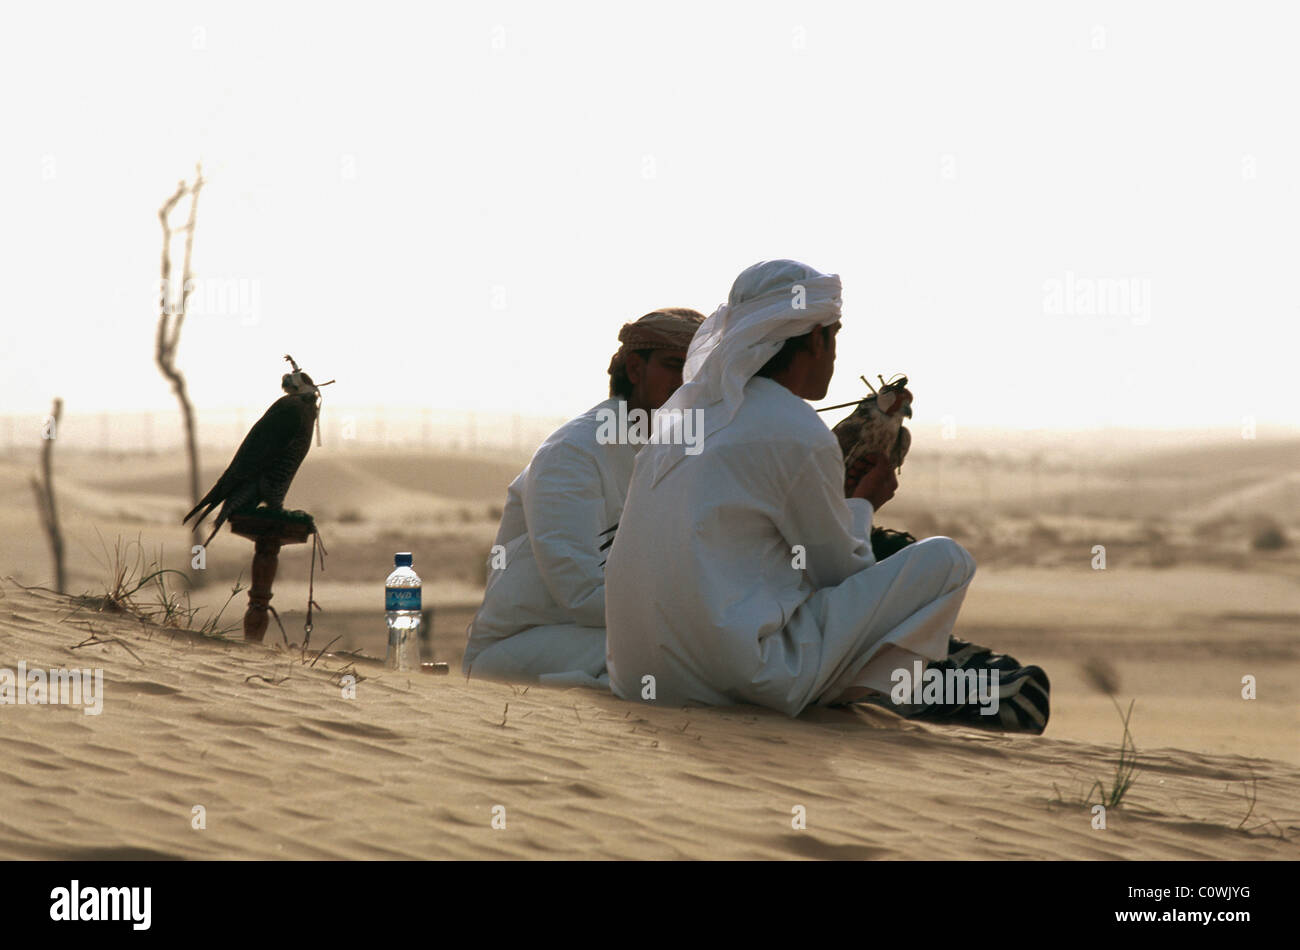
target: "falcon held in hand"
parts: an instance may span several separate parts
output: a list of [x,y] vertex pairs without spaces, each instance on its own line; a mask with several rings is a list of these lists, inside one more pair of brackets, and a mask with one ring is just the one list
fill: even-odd
[[881,387],[877,391],[864,377],[860,377],[873,392],[860,401],[852,413],[832,428],[844,455],[846,471],[852,469],[863,457],[876,453],[884,455],[896,470],[900,469],[911,443],[910,431],[903,426],[904,420],[912,417],[912,395],[907,389],[908,377],[900,375],[886,383],[881,376]]

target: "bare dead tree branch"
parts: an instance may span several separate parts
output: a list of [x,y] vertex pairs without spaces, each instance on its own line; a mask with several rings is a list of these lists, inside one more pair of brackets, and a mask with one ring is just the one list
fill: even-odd
[[[201,165],[197,165],[193,185],[180,180],[175,192],[167,199],[158,213],[163,232],[159,313],[155,349],[155,360],[161,372],[171,385],[180,405],[184,424],[189,464],[191,505],[197,505],[200,496],[199,467],[194,414],[185,379],[175,365],[176,352],[193,284],[191,264],[199,192],[204,184]],[[187,195],[191,198],[187,222],[182,228],[185,234],[181,281],[176,305],[172,305],[173,290],[171,248],[173,230],[170,224],[170,216],[175,207]],[[197,523],[193,527],[194,544],[201,543],[202,534]]]
[[52,457],[53,447],[61,417],[62,400],[55,397],[51,414],[42,433],[44,441],[41,460],[43,483],[33,476],[30,480],[36,499],[36,506],[45,532],[49,540],[55,565],[56,589],[59,594],[66,594],[63,538],[58,521],[53,482]]

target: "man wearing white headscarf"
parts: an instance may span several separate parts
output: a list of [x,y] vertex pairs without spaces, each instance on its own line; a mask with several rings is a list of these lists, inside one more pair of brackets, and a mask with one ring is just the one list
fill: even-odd
[[462,669],[467,676],[553,685],[609,686],[605,666],[605,605],[604,566],[612,532],[620,516],[635,456],[651,433],[648,423],[640,440],[635,425],[620,424],[620,420],[647,418],[681,385],[681,371],[687,348],[704,315],[687,308],[664,308],[625,324],[619,332],[620,347],[609,363],[610,397],[549,435],[511,486],[489,564],[491,569],[483,602],[470,625]]
[[[796,715],[809,705],[840,703],[891,693],[895,670],[949,659],[951,630],[976,566],[969,553],[948,537],[919,541],[876,563],[869,540],[874,510],[891,498],[897,482],[883,457],[846,492],[844,457],[835,437],[804,399],[824,399],[833,370],[841,303],[839,278],[790,260],[756,263],[737,278],[727,301],[702,324],[688,351],[682,386],[660,410],[661,429],[639,455],[606,572],[607,661],[612,690],[622,698],[672,705],[753,703]],[[704,441],[691,453],[678,430],[691,412]]]

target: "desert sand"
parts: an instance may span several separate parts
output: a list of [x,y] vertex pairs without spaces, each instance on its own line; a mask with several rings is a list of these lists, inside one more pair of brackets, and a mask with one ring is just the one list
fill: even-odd
[[[1300,828],[1300,531],[1295,442],[1200,446],[1105,458],[1034,456],[965,447],[910,457],[881,524],[957,538],[981,565],[955,632],[1046,668],[1053,680],[1053,719],[1041,738],[907,722],[880,708],[813,710],[794,720],[753,707],[670,709],[623,702],[605,693],[468,681],[458,673],[464,626],[480,594],[484,560],[507,485],[522,460],[312,449],[287,502],[315,512],[330,552],[314,593],[321,606],[308,653],[301,649],[308,549],[285,549],[275,589],[287,636],[272,626],[265,644],[244,644],[238,631],[242,592],[206,636],[101,607],[114,557],[193,573],[190,627],[212,619],[250,557],[250,544],[225,532],[213,543],[204,572],[190,572],[183,468],[176,457],[62,453],[55,466],[68,552],[68,595],[45,590],[53,573],[26,482],[35,458],[20,454],[0,466],[0,668],[102,668],[103,713],[56,705],[0,705],[0,858],[501,858],[1296,859]],[[372,658],[382,653],[381,585],[395,550],[413,550],[435,618],[432,653],[453,666],[451,675],[388,673]],[[1091,806],[1115,775],[1122,730],[1116,707],[1132,703],[1137,779],[1100,829]],[[158,592],[142,589],[136,606],[159,621]],[[205,486],[225,464],[218,452],[205,453]],[[1254,544],[1271,527],[1291,544]],[[1254,677],[1256,699],[1242,698],[1242,677]],[[1106,547],[1106,568],[1096,568],[1095,544]]]

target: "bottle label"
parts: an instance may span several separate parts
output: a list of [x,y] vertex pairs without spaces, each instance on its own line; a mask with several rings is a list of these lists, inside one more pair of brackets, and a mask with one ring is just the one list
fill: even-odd
[[386,587],[386,611],[421,611],[421,588],[400,588]]

